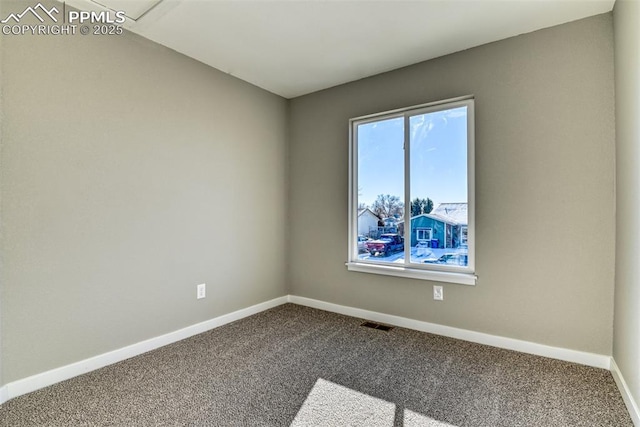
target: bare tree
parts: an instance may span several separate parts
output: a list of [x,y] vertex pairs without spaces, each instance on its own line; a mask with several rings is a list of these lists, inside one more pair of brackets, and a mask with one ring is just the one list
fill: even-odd
[[398,196],[380,194],[374,202],[370,208],[381,218],[398,217],[403,217],[404,204],[400,200]]

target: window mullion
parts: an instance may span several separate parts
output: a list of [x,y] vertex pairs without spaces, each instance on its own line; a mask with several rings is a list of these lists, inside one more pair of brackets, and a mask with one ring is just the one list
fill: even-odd
[[411,218],[410,187],[410,122],[409,115],[405,113],[404,118],[404,234],[404,265],[407,266],[410,264],[411,254]]

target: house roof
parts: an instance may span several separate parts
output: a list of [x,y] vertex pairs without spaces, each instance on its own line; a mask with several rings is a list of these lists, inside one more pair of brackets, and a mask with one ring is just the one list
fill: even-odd
[[457,224],[464,225],[468,223],[468,203],[441,203],[430,213],[434,215],[449,219],[449,221],[455,222]]
[[366,212],[368,211],[369,213],[379,219],[379,217],[372,211],[368,208],[364,209],[359,209],[358,212],[358,217],[362,215]]
[[[419,217],[426,217],[450,224],[457,225],[468,225],[468,214],[467,203],[442,203],[429,214],[422,214],[411,217],[412,220]],[[399,221],[398,224],[405,222],[403,221]]]
[[[438,221],[454,225],[459,225],[458,223],[454,221],[449,218],[438,215],[430,214],[422,214],[411,217],[411,220],[422,217],[430,218]],[[398,222],[398,224],[404,223],[404,220]]]

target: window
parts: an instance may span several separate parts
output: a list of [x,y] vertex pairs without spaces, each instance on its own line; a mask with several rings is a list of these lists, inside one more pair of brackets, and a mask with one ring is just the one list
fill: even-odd
[[461,245],[467,245],[468,239],[468,228],[467,226],[463,226],[462,228],[461,226]]
[[432,239],[432,229],[430,228],[416,228],[416,240],[419,241],[426,241],[430,242]]
[[[350,120],[350,169],[349,260],[347,264],[348,270],[475,285],[474,262],[474,103],[473,97],[465,97],[357,118]],[[358,213],[364,209],[369,210],[380,219],[377,234],[358,248],[358,232],[364,220]]]

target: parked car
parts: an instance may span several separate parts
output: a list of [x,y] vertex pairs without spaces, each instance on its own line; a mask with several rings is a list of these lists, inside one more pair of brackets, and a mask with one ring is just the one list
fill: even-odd
[[366,247],[366,242],[372,240],[362,235],[358,235],[357,241],[358,247],[358,252],[363,252],[367,250]]
[[425,260],[422,262],[426,263],[443,264],[451,265],[468,266],[468,253],[447,253],[434,260],[430,259]]
[[378,255],[386,257],[387,256],[394,252],[402,251],[404,248],[404,238],[398,234],[392,233],[388,233],[386,234],[382,234],[379,239],[365,242],[365,246],[371,255]]

